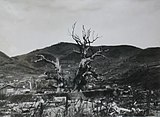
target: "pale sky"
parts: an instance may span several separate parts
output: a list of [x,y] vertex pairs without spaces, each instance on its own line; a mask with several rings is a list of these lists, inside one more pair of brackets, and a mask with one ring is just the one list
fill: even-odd
[[74,22],[77,21],[76,32],[80,33],[81,29],[81,25],[85,25],[87,27],[92,29],[102,37],[96,41],[95,45],[124,45],[128,44],[143,48],[152,47],[156,46],[160,47],[160,0],[0,0],[0,51],[6,52],[5,53],[10,56],[13,56],[26,53],[36,49],[41,48],[55,44],[59,42],[73,42],[68,32],[71,28]]

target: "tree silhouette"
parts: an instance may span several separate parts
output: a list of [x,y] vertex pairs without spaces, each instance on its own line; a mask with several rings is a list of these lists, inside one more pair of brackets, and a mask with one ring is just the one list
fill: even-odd
[[105,57],[106,56],[102,55],[102,50],[99,50],[95,52],[92,51],[91,46],[92,48],[91,44],[93,44],[96,40],[100,38],[97,33],[96,37],[95,34],[95,32],[90,29],[87,29],[86,31],[84,24],[82,27],[82,38],[79,37],[75,32],[76,23],[74,23],[73,27],[72,25],[72,30],[71,34],[72,38],[76,43],[79,50],[80,51],[74,51],[80,54],[81,58],[79,65],[79,67],[76,73],[76,75],[73,81],[74,85],[74,89],[77,89],[79,92],[79,90],[83,90],[85,85],[87,84],[87,82],[86,77],[90,75],[95,76],[93,77],[97,77],[98,76],[94,70],[92,70],[91,64],[97,56],[101,56]]

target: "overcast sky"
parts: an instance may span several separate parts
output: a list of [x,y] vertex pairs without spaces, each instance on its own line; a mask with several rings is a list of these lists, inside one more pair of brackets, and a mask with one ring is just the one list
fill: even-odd
[[77,21],[76,31],[80,32],[81,26],[83,24],[87,27],[92,29],[102,37],[102,38],[96,41],[95,45],[114,45],[127,44],[132,45],[143,48],[151,47],[160,46],[160,0],[0,0],[0,50],[4,52],[10,56],[14,56],[20,54],[26,53],[38,48],[42,48],[62,41],[69,42],[73,42],[68,32],[71,28],[74,22]]

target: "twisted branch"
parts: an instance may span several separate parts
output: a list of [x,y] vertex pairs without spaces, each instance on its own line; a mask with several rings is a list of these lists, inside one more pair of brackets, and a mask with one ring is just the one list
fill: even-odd
[[37,57],[41,57],[33,62],[39,62],[44,60],[44,61],[53,65],[54,65],[56,71],[60,73],[61,71],[61,67],[59,61],[58,57],[57,59],[56,57],[56,62],[52,60],[47,59],[44,55],[37,55]]

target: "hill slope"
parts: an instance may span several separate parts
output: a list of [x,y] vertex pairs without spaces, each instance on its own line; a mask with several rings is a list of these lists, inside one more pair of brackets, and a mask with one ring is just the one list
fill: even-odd
[[[92,65],[95,69],[96,67],[96,72],[99,74],[102,79],[102,81],[99,85],[107,84],[109,82],[114,82],[122,84],[127,84],[146,87],[149,88],[160,88],[160,79],[160,71],[159,65],[160,55],[160,48],[155,48],[141,49],[136,47],[124,45],[119,45],[121,46],[96,46],[92,47],[93,52],[100,48],[103,50],[110,50],[107,52],[103,51],[103,55],[107,56],[105,58],[101,57],[97,57],[93,63]],[[34,61],[38,59],[36,55],[43,54],[49,59],[54,61],[57,56],[60,60],[60,64],[62,65],[62,69],[64,70],[64,74],[68,76],[69,78],[69,72],[71,77],[73,78],[77,68],[78,68],[78,64],[80,60],[80,55],[74,52],[73,50],[77,50],[78,49],[76,45],[72,43],[66,43],[62,42],[45,48],[36,50],[26,54],[10,58],[1,52],[0,56],[0,60],[5,64],[1,65],[0,71],[2,75],[2,73],[11,74],[17,74],[16,77],[20,74],[26,75],[30,74],[33,75],[42,74],[43,72],[53,70],[53,66],[44,62],[35,63]],[[143,82],[146,81],[146,83]]]

